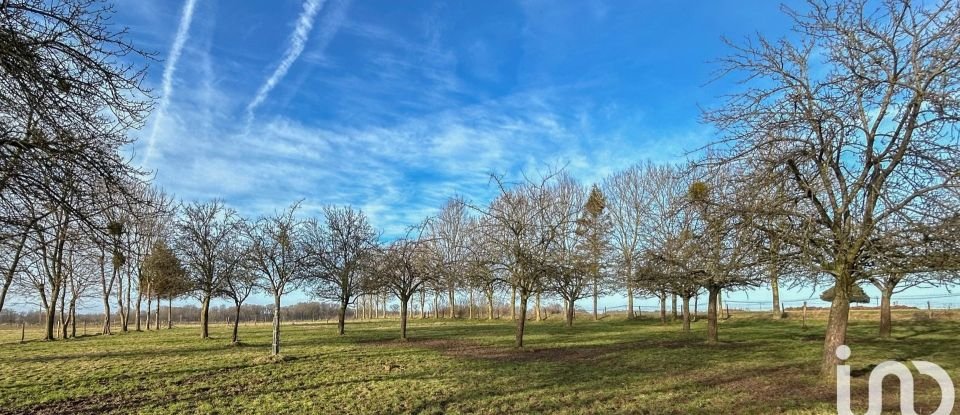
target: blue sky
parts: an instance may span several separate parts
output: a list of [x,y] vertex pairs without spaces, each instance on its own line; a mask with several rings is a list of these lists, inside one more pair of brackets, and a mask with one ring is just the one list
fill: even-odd
[[[482,203],[494,193],[488,182],[490,172],[514,177],[520,172],[561,165],[588,184],[614,171],[644,160],[675,162],[715,137],[709,127],[698,122],[701,108],[717,105],[720,96],[736,88],[728,79],[711,82],[719,66],[712,62],[729,52],[721,38],[738,40],[758,32],[775,37],[788,35],[789,22],[777,2],[728,0],[704,2],[644,1],[472,1],[450,2],[347,0],[218,1],[214,0],[160,1],[122,0],[117,6],[116,24],[130,27],[130,39],[139,47],[156,52],[160,61],[151,63],[147,83],[161,100],[139,137],[132,160],[156,172],[155,183],[186,201],[221,197],[247,216],[270,213],[302,198],[308,215],[326,204],[350,204],[363,209],[388,236],[436,211],[447,198],[457,193]],[[735,299],[767,300],[765,289],[748,294],[735,294]],[[810,297],[810,288],[786,292],[785,299]],[[621,299],[611,298],[609,305],[623,304]]]

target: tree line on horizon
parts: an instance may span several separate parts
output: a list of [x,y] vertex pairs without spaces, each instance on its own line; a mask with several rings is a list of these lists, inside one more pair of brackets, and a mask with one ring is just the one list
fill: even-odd
[[[360,298],[390,294],[400,302],[400,336],[405,339],[409,302],[445,295],[453,311],[457,293],[478,294],[492,308],[494,294],[508,291],[516,311],[516,347],[522,347],[530,302],[537,313],[544,296],[563,301],[567,325],[573,323],[574,302],[592,297],[614,292],[626,294],[630,319],[635,297],[658,297],[664,319],[667,299],[678,298],[684,311],[683,330],[689,330],[689,300],[707,292],[707,341],[717,343],[720,292],[770,284],[775,298],[781,284],[833,287],[820,374],[832,380],[839,361],[834,350],[845,343],[850,304],[861,284],[874,284],[881,292],[880,336],[890,337],[890,298],[908,286],[953,284],[958,270],[960,207],[960,10],[952,0],[921,4],[905,0],[883,2],[810,0],[802,10],[783,9],[793,21],[794,38],[770,39],[761,35],[729,44],[731,54],[719,60],[719,75],[737,81],[721,104],[703,111],[703,121],[715,128],[717,139],[680,165],[642,163],[621,170],[592,185],[584,185],[562,169],[527,173],[519,177],[491,176],[498,195],[488,202],[454,196],[435,215],[410,226],[402,236],[386,241],[362,212],[349,206],[327,206],[315,217],[303,217],[299,202],[271,215],[245,219],[221,200],[183,203],[157,189],[124,152],[153,108],[155,97],[142,84],[147,68],[127,62],[154,59],[125,40],[125,32],[109,25],[110,2],[95,0],[9,0],[0,5],[0,253],[3,276],[0,312],[11,290],[35,297],[46,313],[45,338],[54,339],[54,328],[75,325],[77,300],[94,293],[103,300],[105,334],[110,334],[113,302],[118,306],[121,331],[141,330],[141,308],[189,295],[200,300],[201,337],[207,337],[210,300],[225,297],[239,308],[257,289],[273,297],[274,355],[280,352],[280,313],[282,297],[299,288],[338,306],[338,334],[344,334],[346,309]],[[160,321],[147,312],[146,327]]]

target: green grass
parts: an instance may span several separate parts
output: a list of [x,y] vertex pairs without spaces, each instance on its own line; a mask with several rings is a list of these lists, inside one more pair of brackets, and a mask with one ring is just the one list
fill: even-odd
[[[54,342],[32,341],[18,345],[20,330],[0,330],[0,413],[433,413],[677,413],[836,413],[833,387],[816,382],[824,321],[808,321],[810,328],[802,329],[796,320],[773,321],[759,316],[737,315],[721,324],[721,345],[704,343],[705,321],[695,322],[693,334],[681,334],[678,323],[664,326],[654,320],[627,321],[613,317],[598,322],[578,320],[573,328],[566,328],[557,320],[529,323],[525,349],[512,349],[513,324],[509,321],[411,321],[409,342],[397,342],[398,321],[348,322],[347,335],[338,338],[333,324],[300,324],[283,326],[282,360],[268,359],[270,331],[267,325],[241,327],[242,346],[229,346],[229,327],[213,326],[212,339],[199,340],[197,327],[81,338]],[[865,412],[867,374],[872,365],[888,359],[927,360],[941,365],[960,382],[960,329],[954,321],[896,321],[894,340],[877,340],[875,322],[857,319],[849,329],[853,358],[855,406]],[[917,375],[918,408],[930,412],[940,401],[934,385]],[[884,403],[891,409],[897,409],[896,394],[887,392]],[[895,382],[884,384],[893,392]]]

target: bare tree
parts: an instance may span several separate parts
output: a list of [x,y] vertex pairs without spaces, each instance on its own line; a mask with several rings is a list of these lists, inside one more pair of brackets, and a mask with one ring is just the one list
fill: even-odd
[[693,254],[684,257],[674,256],[675,262],[698,279],[700,285],[706,289],[708,294],[708,342],[718,343],[718,311],[721,289],[758,286],[762,281],[758,267],[761,262],[760,243],[754,222],[755,215],[750,200],[745,199],[729,180],[730,172],[716,169],[720,171],[709,172],[706,181],[693,181],[689,188],[685,208],[690,210],[691,228],[694,244]]
[[464,201],[460,198],[455,197],[446,202],[435,219],[429,222],[429,230],[437,254],[436,258],[443,265],[437,267],[441,278],[437,281],[446,292],[448,298],[449,318],[456,318],[456,293],[458,286],[464,282],[462,272],[464,260],[467,254],[466,242],[467,208]]
[[828,277],[837,287],[825,335],[821,374],[825,381],[832,381],[839,361],[834,350],[845,342],[849,310],[849,295],[856,282],[866,277],[858,268],[871,240],[880,232],[877,226],[893,217],[938,210],[948,192],[957,188],[960,171],[960,151],[950,133],[959,117],[960,11],[952,1],[918,4],[906,0],[833,2],[811,0],[804,12],[788,10],[800,40],[775,42],[762,37],[734,47],[734,53],[724,60],[724,72],[743,74],[745,87],[731,96],[723,107],[704,114],[726,137],[714,147],[725,164],[742,163],[751,174],[744,176],[753,188],[770,190],[777,183],[787,183],[783,200],[767,206],[763,214],[788,217],[795,225],[795,231],[781,236],[782,243],[794,245],[804,253],[812,273]]
[[570,221],[577,220],[556,213],[556,209],[562,209],[555,202],[559,186],[565,179],[566,175],[562,173],[548,173],[539,179],[527,179],[521,184],[510,186],[498,177],[493,177],[501,193],[487,208],[481,211],[488,219],[484,230],[497,251],[502,253],[497,261],[505,284],[516,290],[519,301],[515,342],[516,347],[522,347],[525,328],[528,299],[542,288],[553,269],[550,262],[550,253],[556,246],[562,233],[561,229]]
[[233,274],[243,258],[236,248],[242,234],[242,222],[234,210],[228,207],[219,199],[206,203],[196,203],[181,207],[182,216],[176,223],[177,235],[175,242],[175,247],[184,262],[193,286],[193,290],[201,299],[201,338],[209,338],[209,308],[211,299],[219,293],[222,288],[223,280],[227,275]]
[[232,344],[236,345],[240,344],[238,335],[239,329],[239,321],[241,317],[241,308],[243,304],[258,286],[258,276],[250,259],[250,255],[246,252],[249,248],[245,246],[248,241],[242,241],[233,248],[239,250],[235,254],[245,259],[240,264],[224,277],[220,292],[221,297],[229,298],[234,304],[234,311],[232,337]]
[[634,292],[635,288],[633,284],[636,267],[635,260],[641,249],[643,240],[645,217],[648,211],[647,201],[648,197],[645,193],[643,183],[644,179],[642,167],[638,165],[616,173],[604,180],[603,185],[603,192],[606,197],[606,206],[611,225],[610,241],[612,246],[617,252],[620,281],[626,289],[627,305],[627,319],[634,318]]
[[261,288],[271,295],[274,301],[273,314],[273,337],[271,355],[275,356],[280,354],[280,318],[282,297],[296,289],[309,276],[308,255],[304,245],[303,224],[295,215],[299,204],[294,204],[286,210],[269,217],[263,217],[245,230],[251,247],[247,250],[252,270],[256,273]]
[[[568,327],[572,326],[575,315],[575,303],[588,295],[588,286],[598,283],[599,263],[594,262],[594,249],[599,250],[600,246],[593,246],[590,237],[599,237],[591,232],[598,230],[590,217],[590,206],[582,186],[570,177],[562,176],[551,189],[551,208],[542,220],[548,224],[555,224],[555,242],[549,250],[544,264],[549,270],[543,285],[549,287],[549,292],[557,294],[564,301],[565,321]],[[542,287],[536,291],[538,294],[544,291]],[[539,309],[539,300],[534,307]],[[593,203],[600,203],[592,199]]]
[[363,293],[365,278],[371,267],[371,262],[379,244],[379,236],[363,213],[348,206],[344,207],[327,206],[323,210],[323,220],[313,219],[306,222],[304,233],[304,242],[310,264],[310,274],[309,283],[313,295],[318,298],[335,302],[339,305],[338,320],[338,335],[344,335],[347,308]]
[[141,126],[152,105],[148,92],[140,86],[146,68],[128,63],[152,58],[137,49],[125,39],[125,30],[111,26],[112,9],[108,3],[95,0],[68,0],[53,2],[41,0],[9,0],[0,3],[0,121],[0,223],[16,237],[31,231],[45,211],[25,209],[32,205],[58,210],[90,229],[96,229],[96,218],[108,195],[131,201],[129,182],[140,180],[141,174],[118,152],[133,141],[125,133]]
[[409,229],[404,237],[398,239],[387,245],[378,261],[380,265],[374,280],[369,283],[381,287],[396,296],[400,303],[400,333],[402,341],[407,339],[407,328],[409,300],[428,283],[437,279],[436,259],[431,257],[438,255],[436,247],[432,246],[435,241],[428,238],[425,233],[429,225],[428,220]]
[[863,256],[863,266],[858,268],[881,293],[879,337],[890,338],[892,329],[891,304],[893,295],[913,287],[922,286],[936,286],[948,283],[960,268],[960,254],[956,249],[960,240],[957,216],[935,223],[924,223],[924,218],[914,215],[911,222],[895,220],[879,225],[880,238],[870,242],[867,254]]

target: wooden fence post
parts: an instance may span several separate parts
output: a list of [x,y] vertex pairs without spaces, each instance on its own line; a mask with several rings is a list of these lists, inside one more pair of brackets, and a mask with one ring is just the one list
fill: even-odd
[[25,342],[25,322],[22,321],[21,324],[21,337],[20,342],[21,344]]

